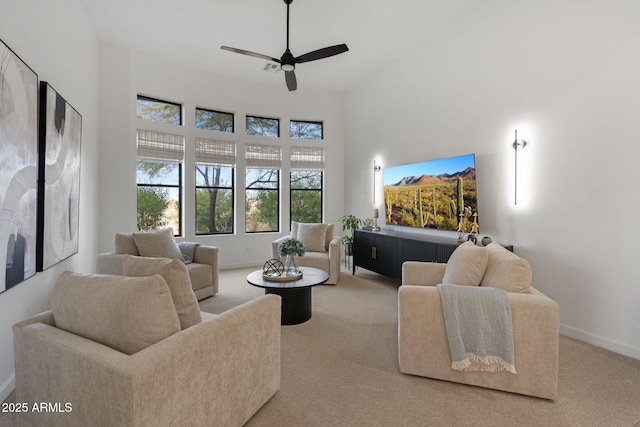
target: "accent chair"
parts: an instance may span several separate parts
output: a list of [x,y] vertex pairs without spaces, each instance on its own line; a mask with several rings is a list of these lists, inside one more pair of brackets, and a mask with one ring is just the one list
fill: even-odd
[[272,242],[272,258],[284,261],[283,257],[279,257],[278,246],[282,241],[291,238],[299,239],[305,246],[305,255],[298,258],[300,266],[314,267],[325,271],[329,274],[329,278],[324,284],[336,285],[338,281],[340,272],[340,237],[333,236],[334,228],[334,224],[310,223],[306,223],[292,222],[291,230],[291,234],[278,239]]
[[[447,263],[435,263],[408,261],[402,265],[402,285],[399,289],[398,300],[399,332],[399,364],[401,372],[409,374],[551,399],[556,399],[558,390],[559,316],[558,304],[531,286],[531,270],[528,262],[496,243],[492,243],[485,248],[467,242],[456,249]],[[505,372],[460,371],[452,369],[452,361],[439,290],[435,285],[446,283],[471,286],[485,286],[503,288],[507,293],[511,311],[516,374]]]

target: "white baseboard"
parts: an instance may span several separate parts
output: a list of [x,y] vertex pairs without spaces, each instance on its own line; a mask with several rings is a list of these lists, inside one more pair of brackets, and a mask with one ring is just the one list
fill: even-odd
[[11,376],[0,385],[0,402],[4,402],[9,395],[15,388],[15,373],[12,373]]
[[220,271],[234,269],[245,268],[254,267],[257,269],[262,267],[262,263],[256,263],[254,260],[253,262],[249,261],[250,262],[241,263],[225,264],[224,266],[220,266],[219,269]]
[[597,335],[566,325],[560,324],[560,333],[576,339],[626,356],[640,360],[640,349],[628,346],[628,345]]

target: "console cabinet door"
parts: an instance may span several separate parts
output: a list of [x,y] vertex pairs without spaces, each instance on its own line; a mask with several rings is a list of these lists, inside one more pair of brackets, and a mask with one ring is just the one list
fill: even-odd
[[401,265],[400,242],[396,237],[360,231],[356,231],[354,235],[354,267],[358,266],[390,277],[401,278]]
[[355,265],[372,271],[377,271],[377,260],[371,256],[373,247],[376,247],[375,235],[371,233],[366,233],[356,230],[354,233],[354,253],[353,258],[354,270],[355,272]]

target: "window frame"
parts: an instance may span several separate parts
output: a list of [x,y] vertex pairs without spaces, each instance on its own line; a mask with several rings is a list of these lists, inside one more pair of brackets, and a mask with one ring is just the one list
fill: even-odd
[[[234,166],[226,165],[227,166],[219,165],[210,165],[196,162],[194,167],[196,170],[199,166],[212,167],[231,168],[231,187],[221,186],[206,186],[197,184],[197,177],[195,184],[194,192],[196,203],[194,214],[196,221],[195,234],[196,236],[211,235],[231,235],[235,234],[235,216],[236,212],[235,205],[235,198],[236,194],[235,187],[235,179],[236,169]],[[212,232],[198,232],[197,225],[197,193],[199,189],[206,189],[231,190],[231,216],[232,218],[230,231]],[[197,175],[197,171],[193,172]]]
[[[219,132],[230,133],[235,133],[236,123],[236,117],[235,113],[218,110],[211,109],[202,107],[195,107],[194,112],[194,125],[196,129],[210,130]],[[227,115],[231,116],[231,131],[200,127],[197,125],[198,117],[198,111],[205,111],[211,113]]]
[[291,185],[292,181],[292,176],[293,172],[302,171],[314,171],[310,169],[308,170],[299,169],[291,170],[289,174],[290,178],[289,183],[289,205],[290,209],[289,213],[290,223],[293,221],[300,222],[297,218],[294,218],[292,210],[293,206],[293,191],[320,192],[320,219],[319,223],[323,223],[324,217],[324,170],[317,170],[320,174],[320,188],[295,188]]
[[[169,101],[157,98],[139,94],[137,94],[136,103],[136,118],[143,120],[151,121],[157,123],[161,123],[182,126],[184,125],[184,109],[182,104],[177,102]],[[138,101],[147,101],[171,105],[179,107],[179,123],[168,122],[164,121],[160,121],[138,116]]]
[[[320,121],[304,120],[297,120],[291,119],[289,123],[289,136],[291,139],[304,140],[304,139],[309,140],[324,140],[324,122]],[[320,126],[320,138],[303,138],[297,137],[292,135],[291,129],[291,125],[294,123],[306,123]]]
[[[281,224],[281,201],[280,197],[281,187],[281,168],[270,167],[245,167],[245,201],[244,199],[245,206],[245,234],[276,233],[280,232]],[[247,209],[246,211],[248,190],[271,191],[276,192],[276,211],[278,219],[275,230],[255,231],[248,231],[247,228]],[[275,189],[269,188],[251,188],[247,185],[246,178],[247,174],[250,169],[263,170],[272,170],[276,172],[277,177],[276,181],[277,185]]]
[[[280,138],[280,124],[281,120],[278,118],[269,117],[261,116],[246,114],[245,117],[245,134],[252,136],[260,136],[272,138]],[[267,120],[272,120],[277,122],[277,136],[262,134],[255,134],[246,132],[249,130],[248,122],[250,118],[253,118]]]
[[[182,236],[183,218],[182,206],[183,202],[182,196],[183,190],[183,175],[182,171],[183,163],[175,161],[167,161],[147,159],[142,159],[138,157],[136,159],[136,197],[137,195],[137,191],[140,187],[153,188],[178,188],[178,199],[177,203],[178,215],[178,231],[174,230],[174,237],[178,237]],[[175,163],[178,167],[178,184],[169,184],[139,183],[137,177],[138,163],[141,162],[154,162]],[[136,201],[136,216],[138,213],[138,209],[137,198]]]

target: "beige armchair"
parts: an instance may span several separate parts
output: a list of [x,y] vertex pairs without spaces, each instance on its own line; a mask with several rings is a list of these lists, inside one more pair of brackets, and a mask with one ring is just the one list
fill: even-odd
[[280,389],[280,296],[265,295],[219,315],[198,312],[203,320],[182,330],[166,281],[159,275],[136,278],[104,275],[85,276],[66,272],[58,279],[52,301],[52,310],[34,316],[13,326],[15,359],[16,400],[32,408],[43,403],[50,405],[42,411],[31,410],[17,414],[17,424],[27,426],[184,426],[242,426]]
[[531,274],[526,261],[496,244],[486,249],[489,254],[485,268],[478,269],[478,264],[466,265],[455,261],[455,268],[459,269],[458,281],[462,275],[467,277],[474,268],[481,286],[501,287],[507,291],[511,308],[516,374],[505,372],[470,372],[453,370],[440,295],[435,285],[443,282],[446,273],[451,277],[453,254],[448,264],[417,262],[404,262],[402,269],[402,285],[399,289],[398,302],[399,330],[399,363],[401,372],[415,375],[551,399],[557,398],[558,377],[559,321],[557,303],[530,286]]
[[[183,255],[175,241],[171,229],[165,229],[149,232],[117,233],[115,237],[115,252],[97,254],[96,262],[97,273],[104,274],[123,275],[123,263],[124,255],[151,257],[178,258],[183,259]],[[193,250],[193,261],[187,264],[193,290],[198,300],[206,298],[218,293],[218,278],[219,274],[218,259],[218,248],[213,246],[199,245],[187,246],[181,242],[180,246],[187,247]]]
[[334,237],[333,232],[334,228],[334,224],[315,224],[292,222],[292,228],[290,236],[285,236],[272,242],[272,258],[284,260],[279,256],[278,249],[278,245],[284,240],[290,238],[295,238],[301,241],[305,246],[306,251],[304,256],[299,258],[299,265],[321,269],[329,274],[329,279],[324,283],[333,285],[337,284],[340,272],[340,237]]

